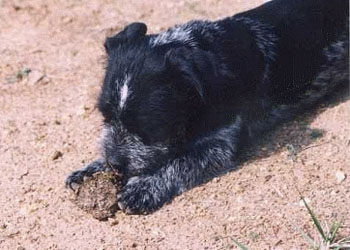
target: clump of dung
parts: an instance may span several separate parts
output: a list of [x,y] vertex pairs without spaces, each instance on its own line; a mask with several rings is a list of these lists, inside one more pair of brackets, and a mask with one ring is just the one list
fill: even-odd
[[80,208],[86,212],[90,214],[95,218],[99,220],[105,220],[114,215],[118,209],[117,200],[117,193],[121,190],[122,186],[122,177],[111,170],[111,172],[99,172],[95,173],[92,177],[85,177],[83,182],[75,191],[73,202]]

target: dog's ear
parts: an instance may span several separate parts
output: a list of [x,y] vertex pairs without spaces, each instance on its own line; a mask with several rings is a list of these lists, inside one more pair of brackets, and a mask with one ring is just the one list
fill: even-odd
[[138,22],[134,22],[126,26],[123,31],[124,32],[126,37],[128,40],[132,40],[145,35],[147,31],[147,27],[146,24]]
[[185,77],[191,85],[190,87],[194,88],[200,97],[203,98],[204,92],[200,75],[200,70],[196,61],[193,49],[185,47],[175,48],[171,49],[166,53],[165,58],[165,65],[168,72],[172,75]]
[[105,46],[106,51],[108,51],[112,48],[115,47],[120,43],[124,41],[132,41],[136,39],[145,35],[147,31],[147,27],[145,23],[135,22],[128,25],[120,32],[112,37],[108,37],[105,42],[104,46]]
[[165,56],[165,65],[168,72],[176,77],[180,75],[186,78],[191,85],[190,87],[194,88],[202,99],[205,95],[205,87],[206,82],[210,82],[217,79],[218,73],[217,63],[215,59],[215,55],[209,51],[198,48],[188,47],[183,46],[181,47],[173,48],[168,51]]

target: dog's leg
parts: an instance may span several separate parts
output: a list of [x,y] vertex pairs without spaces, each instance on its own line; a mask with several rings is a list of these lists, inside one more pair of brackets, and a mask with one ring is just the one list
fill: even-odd
[[72,172],[67,178],[65,183],[67,188],[68,187],[74,190],[74,185],[78,185],[82,184],[85,176],[90,177],[95,173],[101,171],[106,171],[108,167],[104,159],[99,159],[94,161],[86,166],[78,170]]
[[148,213],[155,210],[171,200],[175,196],[193,187],[203,183],[235,167],[235,160],[238,138],[241,126],[241,119],[237,118],[235,122],[230,126],[221,129],[210,135],[196,141],[190,149],[180,157],[168,161],[166,165],[159,169],[155,174],[133,177],[128,182],[124,187],[118,197],[118,204],[121,209],[128,213]]

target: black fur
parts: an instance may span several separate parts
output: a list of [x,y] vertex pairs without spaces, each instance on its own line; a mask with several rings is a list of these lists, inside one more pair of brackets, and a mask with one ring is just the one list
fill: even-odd
[[349,8],[347,0],[274,0],[254,9],[216,22],[194,21],[174,27],[160,34],[146,36],[147,26],[141,23],[130,24],[124,30],[113,37],[107,39],[105,45],[108,56],[108,64],[98,106],[105,119],[102,140],[102,158],[71,174],[66,182],[69,187],[74,183],[82,183],[84,175],[90,175],[94,172],[107,170],[111,166],[124,174],[128,180],[118,197],[120,208],[129,213],[150,213],[183,192],[235,167],[238,150],[265,131],[303,111],[316,105],[325,95],[331,93],[337,86],[349,84],[348,64],[349,52],[348,21]]

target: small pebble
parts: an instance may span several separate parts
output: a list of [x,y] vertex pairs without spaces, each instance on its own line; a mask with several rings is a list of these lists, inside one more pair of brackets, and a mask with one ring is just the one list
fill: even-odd
[[52,156],[52,160],[57,160],[57,159],[62,157],[63,155],[63,153],[59,151],[55,151],[53,155]]
[[108,218],[108,221],[111,226],[115,226],[115,225],[119,224],[119,221],[114,218]]
[[345,173],[341,171],[337,171],[335,175],[336,177],[337,183],[339,184],[344,181],[346,177]]

